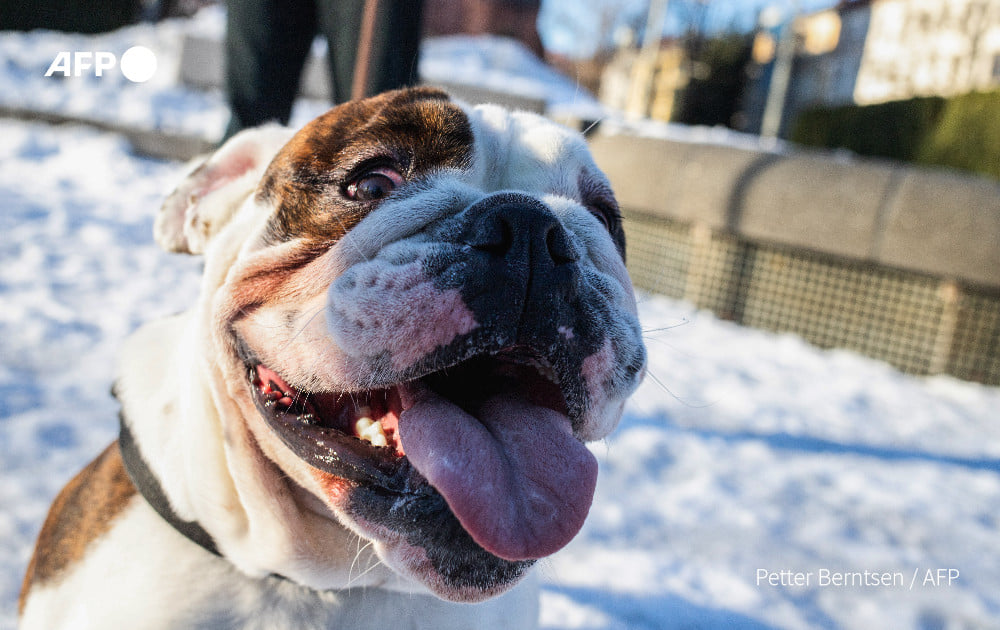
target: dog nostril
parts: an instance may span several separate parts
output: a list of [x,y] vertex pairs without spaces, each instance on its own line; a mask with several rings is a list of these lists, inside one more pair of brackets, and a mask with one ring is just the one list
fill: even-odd
[[557,225],[553,225],[549,229],[545,237],[545,244],[551,258],[556,264],[563,264],[575,262],[579,260],[579,256],[567,238],[566,232]]
[[578,261],[579,256],[567,232],[549,208],[533,197],[513,193],[500,193],[480,201],[468,209],[462,244],[496,258],[509,259],[508,263],[533,267],[537,265],[557,266]]
[[474,240],[468,244],[474,248],[498,257],[504,257],[514,244],[515,231],[508,217],[499,216],[493,221],[489,222],[488,227],[479,232]]

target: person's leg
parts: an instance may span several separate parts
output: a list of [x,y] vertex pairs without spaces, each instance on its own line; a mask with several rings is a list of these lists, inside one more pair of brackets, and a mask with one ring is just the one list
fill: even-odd
[[230,137],[241,129],[255,126],[271,121],[287,124],[298,88],[301,72],[316,32],[316,12],[314,0],[230,0],[227,4],[227,29],[225,41],[225,54],[226,90],[231,109],[231,119],[224,138]]
[[334,104],[342,103],[350,99],[354,66],[361,28],[364,0],[319,0],[317,4],[319,32],[326,39],[328,46],[327,61],[331,87],[331,99]]
[[419,80],[419,48],[421,36],[422,10],[423,4],[422,0],[381,0],[380,5],[382,12],[376,24],[375,36],[372,45],[372,65],[369,77],[368,94],[374,94],[406,86],[415,85]]
[[[421,31],[422,0],[381,0],[372,45],[372,55],[368,89],[369,95],[414,84],[419,80],[417,64]],[[328,42],[333,102],[340,103],[350,99],[365,0],[320,0],[319,5],[319,27]]]

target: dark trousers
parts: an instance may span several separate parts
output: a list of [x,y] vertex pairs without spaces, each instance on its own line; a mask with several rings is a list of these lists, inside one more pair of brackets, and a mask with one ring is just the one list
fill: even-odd
[[[273,121],[287,124],[299,85],[301,74],[315,36],[322,35],[327,41],[333,103],[345,102],[350,97],[364,4],[364,0],[231,0],[227,2],[226,63],[226,90],[232,113],[225,139],[242,129]],[[422,0],[381,0],[372,45],[367,94],[372,94],[413,84],[418,80],[418,59],[422,5]]]

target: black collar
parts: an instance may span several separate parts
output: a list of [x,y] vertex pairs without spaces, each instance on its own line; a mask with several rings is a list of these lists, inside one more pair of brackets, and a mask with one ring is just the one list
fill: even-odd
[[190,540],[216,556],[221,556],[211,535],[197,521],[187,521],[180,518],[171,506],[158,479],[149,468],[136,443],[123,413],[119,413],[120,431],[118,442],[125,468],[131,480],[141,495],[160,516],[176,530]]

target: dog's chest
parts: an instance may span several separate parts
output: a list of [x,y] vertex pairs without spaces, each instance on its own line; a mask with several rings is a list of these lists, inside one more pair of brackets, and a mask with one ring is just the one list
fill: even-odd
[[492,601],[472,606],[445,602],[434,597],[368,588],[318,592],[275,577],[256,579],[244,575],[226,561],[209,554],[173,529],[138,495],[116,518],[111,528],[89,547],[82,559],[50,583],[31,589],[20,625],[21,630],[63,628],[86,629],[130,627],[140,618],[145,630],[188,628],[259,630],[279,628],[432,629],[533,627],[537,616],[537,593],[533,580]]

